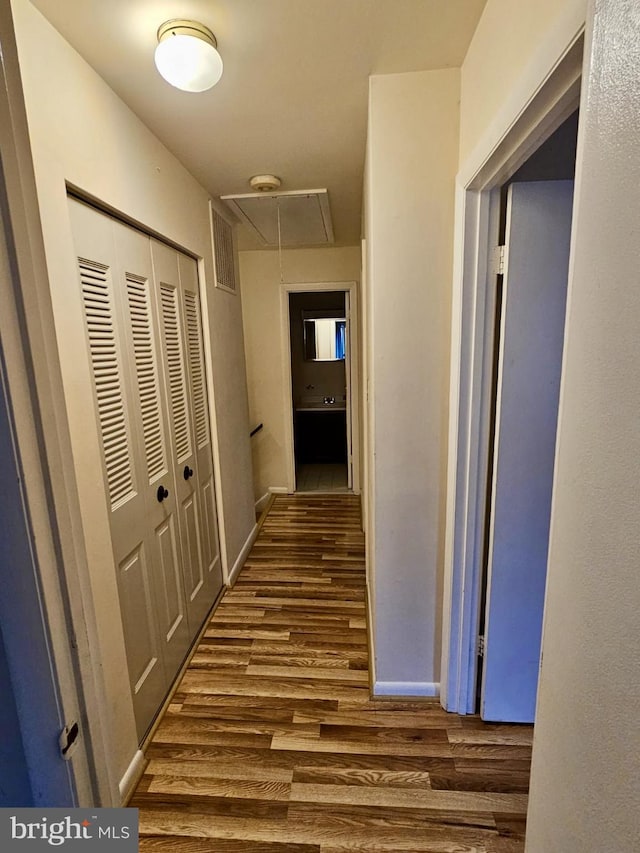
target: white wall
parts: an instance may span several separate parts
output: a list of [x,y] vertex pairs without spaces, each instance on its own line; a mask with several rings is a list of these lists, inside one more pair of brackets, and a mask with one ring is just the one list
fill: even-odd
[[532,97],[540,84],[539,69],[547,56],[552,64],[567,44],[567,33],[578,32],[584,20],[586,0],[488,0],[462,66],[461,74],[460,165],[465,164],[479,146],[485,152],[493,147],[515,119],[524,105],[520,100],[524,80],[530,79],[529,93]]
[[592,50],[587,46],[579,138],[573,240],[550,544],[546,606],[526,848],[529,853],[632,853],[640,848],[640,762],[638,756],[638,709],[640,705],[640,585],[637,578],[640,561],[640,375],[637,368],[640,357],[640,193],[640,153],[637,130],[640,95],[640,8],[635,0],[597,0]]
[[376,691],[394,693],[435,693],[439,679],[446,470],[449,345],[454,189],[458,147],[459,70],[443,70],[371,77],[370,81],[365,223],[369,321],[366,337],[369,350],[370,408],[369,483],[375,483],[372,505],[370,553],[371,588],[375,584],[374,618]]
[[[264,424],[263,430],[252,438],[255,500],[259,500],[271,488],[287,488],[287,456],[291,453],[286,440],[285,417],[285,404],[291,390],[284,387],[283,370],[287,343],[282,339],[281,320],[281,288],[279,259],[277,251],[249,251],[240,253],[240,271],[244,333],[245,338],[250,419],[252,425]],[[283,269],[285,281],[289,283],[360,281],[360,247],[332,248],[288,250],[283,252]]]
[[108,749],[115,777],[120,780],[137,748],[128,681],[104,495],[95,488],[95,475],[101,468],[97,431],[92,407],[86,405],[91,388],[88,364],[77,355],[85,351],[83,323],[75,289],[77,278],[67,207],[65,181],[202,258],[209,326],[208,340],[214,369],[215,410],[227,563],[232,566],[254,526],[240,297],[212,288],[213,272],[207,193],[27,0],[14,0],[13,7],[58,340],[83,518],[93,594],[96,602],[102,670],[108,696]]

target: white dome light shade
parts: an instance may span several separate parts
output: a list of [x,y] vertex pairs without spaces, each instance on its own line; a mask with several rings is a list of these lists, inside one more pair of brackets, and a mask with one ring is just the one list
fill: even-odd
[[155,52],[155,64],[162,77],[174,87],[190,92],[202,92],[212,87],[220,80],[223,69],[222,60],[217,50],[217,43],[214,35],[206,26],[195,22],[182,20],[171,20],[162,25],[158,31],[158,45]]

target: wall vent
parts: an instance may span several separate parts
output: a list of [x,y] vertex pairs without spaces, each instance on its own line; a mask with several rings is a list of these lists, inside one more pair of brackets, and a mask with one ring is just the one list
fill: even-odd
[[233,238],[233,228],[226,219],[211,205],[212,227],[216,281],[216,286],[233,292],[237,290]]

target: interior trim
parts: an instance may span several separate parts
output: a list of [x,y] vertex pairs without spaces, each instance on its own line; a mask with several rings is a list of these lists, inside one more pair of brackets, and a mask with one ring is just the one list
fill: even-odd
[[255,524],[251,531],[234,564],[229,574],[228,583],[228,587],[233,587],[238,575],[246,560],[257,536],[259,528],[258,524]]
[[393,681],[374,681],[373,696],[387,696],[391,697],[395,696],[410,697],[435,697],[439,696],[440,690],[440,683],[436,682],[415,682]]

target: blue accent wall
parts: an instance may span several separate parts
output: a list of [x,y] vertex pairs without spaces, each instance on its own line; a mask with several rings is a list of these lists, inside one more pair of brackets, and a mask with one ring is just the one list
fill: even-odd
[[[31,546],[31,534],[27,512],[23,499],[21,478],[13,440],[9,401],[6,396],[0,351],[0,461],[3,473],[0,496],[0,629],[2,636],[2,652],[0,656],[0,796],[13,798],[13,804],[47,807],[67,807],[75,805],[75,793],[69,766],[59,755],[58,738],[62,726],[46,627],[44,623],[38,572]],[[25,790],[25,773],[29,781],[29,789]]]
[[6,658],[3,638],[0,631],[0,807],[32,806],[33,802],[14,695]]

